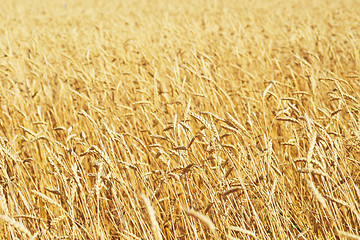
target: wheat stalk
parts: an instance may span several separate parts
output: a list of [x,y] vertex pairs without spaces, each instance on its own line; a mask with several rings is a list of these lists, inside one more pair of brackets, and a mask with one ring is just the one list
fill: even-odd
[[11,226],[18,230],[29,237],[30,235],[31,237],[31,232],[21,223],[6,215],[0,215],[0,219]]
[[158,223],[156,219],[156,215],[155,211],[152,206],[150,201],[146,196],[142,194],[140,197],[141,197],[145,204],[148,214],[149,215],[152,227],[153,235],[154,233],[154,238],[157,240],[161,240],[162,238],[162,237]]
[[217,236],[216,228],[214,224],[209,217],[199,212],[193,210],[183,209],[183,210],[186,214],[199,220],[200,220],[200,222],[207,226],[214,235],[217,240],[218,238],[218,234]]

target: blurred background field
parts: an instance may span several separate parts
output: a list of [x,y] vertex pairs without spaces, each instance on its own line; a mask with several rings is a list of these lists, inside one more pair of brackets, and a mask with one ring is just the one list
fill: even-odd
[[0,9],[0,239],[360,239],[359,145],[360,141],[360,79],[359,75],[360,53],[360,1],[230,0],[184,1],[157,0],[143,1],[96,1],[4,0]]

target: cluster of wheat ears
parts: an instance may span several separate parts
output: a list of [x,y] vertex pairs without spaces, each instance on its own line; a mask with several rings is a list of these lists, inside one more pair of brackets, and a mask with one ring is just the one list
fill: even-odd
[[360,10],[357,1],[214,0],[184,1],[161,0],[89,1],[75,0],[70,2],[43,0],[4,0],[0,7],[0,148],[0,239],[288,239],[360,239],[360,75]]

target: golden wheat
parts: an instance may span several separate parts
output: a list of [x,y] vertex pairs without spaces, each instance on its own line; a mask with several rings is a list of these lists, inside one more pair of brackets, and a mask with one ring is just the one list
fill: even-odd
[[360,169],[360,104],[360,45],[359,36],[360,9],[356,0],[312,1],[279,0],[267,1],[204,0],[164,1],[157,0],[117,1],[74,0],[65,3],[47,0],[16,0],[2,2],[0,9],[0,95],[0,214],[0,239],[301,239],[360,239],[359,173]]

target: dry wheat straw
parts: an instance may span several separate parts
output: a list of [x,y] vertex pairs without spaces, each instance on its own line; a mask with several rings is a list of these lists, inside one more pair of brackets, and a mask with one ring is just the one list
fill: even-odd
[[104,162],[100,162],[99,165],[98,173],[96,174],[95,191],[97,197],[99,198],[100,196],[100,191],[102,187],[103,181],[102,182],[102,177],[104,173]]
[[49,141],[49,139],[45,136],[41,135],[43,136],[39,136],[30,141],[30,143],[33,143],[40,140],[45,140]]
[[[316,188],[313,182],[309,180],[307,180],[307,184],[310,190],[319,202],[321,205],[325,210],[328,215],[333,218],[333,217],[332,213],[328,207],[324,198]],[[333,224],[332,220],[331,221]]]
[[31,232],[21,223],[6,215],[0,215],[0,219],[2,220],[11,226],[28,236],[31,236]]
[[[324,168],[323,164],[318,161],[314,159],[310,159],[310,161],[309,162],[322,169],[322,171],[325,171],[325,166]],[[307,158],[306,158],[300,157],[302,158],[296,158],[292,160],[296,163],[301,162],[306,162],[308,161]]]
[[344,206],[350,207],[348,206],[350,205],[346,202],[340,199],[335,198],[328,195],[324,195],[325,198],[331,200],[331,201],[341,205]]
[[61,205],[51,198],[42,193],[35,190],[31,190],[32,193],[38,196],[43,200],[46,202],[47,202],[61,209],[61,210],[63,209]]
[[360,236],[350,233],[342,231],[337,231],[338,235],[341,237],[343,237],[347,239],[356,240],[360,240]]
[[166,141],[168,139],[166,137],[159,135],[150,135],[150,137],[155,139],[164,140]]
[[149,101],[140,101],[132,103],[134,105],[149,105],[153,104]]
[[209,217],[199,212],[192,210],[183,209],[183,210],[186,214],[199,220],[200,220],[200,222],[206,225],[214,235],[216,239],[218,238],[217,235],[216,228],[214,224]]
[[9,214],[9,211],[7,202],[4,194],[3,187],[4,186],[0,185],[0,197],[1,207],[3,211],[4,214],[7,215]]
[[27,133],[33,136],[34,137],[36,137],[36,134],[30,130],[20,125],[19,124],[19,128],[20,128],[26,132]]
[[224,128],[224,129],[236,134],[240,134],[240,133],[237,129],[230,126],[225,126],[227,125],[220,124],[221,127]]
[[244,234],[251,236],[255,238],[257,238],[255,233],[251,231],[240,227],[234,226],[228,226],[227,228],[230,230],[243,233]]
[[187,133],[191,133],[191,129],[190,128],[186,123],[187,122],[181,121],[179,123],[186,132]]
[[231,113],[226,113],[227,116],[231,124],[235,127],[241,130],[245,135],[246,136],[250,138],[250,135],[249,134],[243,125],[241,125],[238,121],[234,120],[236,119],[229,114]]
[[156,219],[156,215],[155,211],[152,206],[150,201],[146,196],[142,194],[140,197],[142,198],[145,204],[148,214],[149,215],[152,227],[153,235],[154,233],[154,238],[157,240],[161,240],[162,238],[162,237],[161,233],[160,228]]
[[240,190],[242,190],[242,187],[235,187],[231,188],[221,193],[221,195],[226,196],[232,193],[234,193]]
[[301,173],[307,173],[311,174],[318,175],[325,177],[330,177],[327,174],[322,171],[318,169],[307,168],[304,168],[296,170]]
[[172,148],[175,150],[186,150],[188,149],[184,146],[177,146]]
[[296,119],[288,117],[277,117],[276,120],[281,121],[292,122],[293,123],[300,124],[300,122]]

